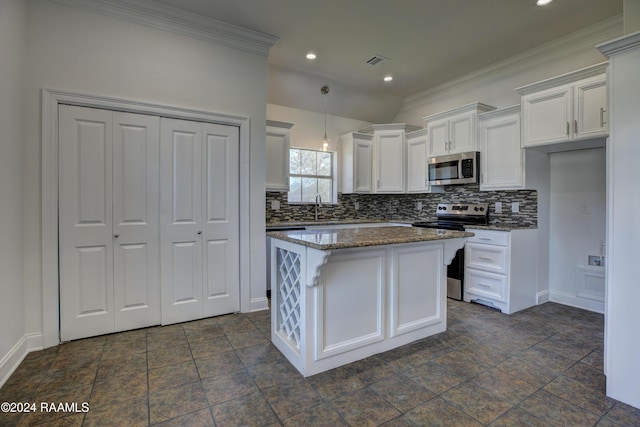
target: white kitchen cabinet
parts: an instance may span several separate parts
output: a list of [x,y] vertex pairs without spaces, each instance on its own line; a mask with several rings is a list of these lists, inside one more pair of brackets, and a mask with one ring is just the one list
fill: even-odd
[[534,147],[574,141],[608,137],[607,108],[606,71],[608,63],[602,63],[573,72],[515,89],[522,95],[522,114],[523,118],[522,147]]
[[479,145],[481,169],[480,190],[507,190],[524,188],[524,179],[525,175],[524,164],[524,151],[521,147],[521,128],[520,105],[499,109],[479,115],[480,131],[480,141]]
[[350,132],[341,136],[341,143],[340,147],[341,151],[342,175],[341,180],[343,193],[369,193],[373,192],[373,176],[372,172],[373,150],[373,136],[354,132]]
[[406,134],[406,193],[422,193],[430,191],[430,186],[428,180],[427,169],[428,135],[428,129],[417,130]]
[[424,117],[428,131],[429,146],[428,157],[440,156],[471,151],[476,151],[478,135],[478,114],[484,112],[490,111],[496,108],[477,102],[457,108],[433,115]]
[[374,150],[376,182],[376,192],[389,193],[403,193],[405,185],[405,143],[404,130],[380,130],[374,132]]
[[370,126],[357,132],[346,133],[341,138],[342,176],[342,193],[405,193],[406,159],[406,133],[421,128],[404,124],[381,124]]
[[465,247],[465,260],[464,301],[470,302],[474,301],[500,309],[503,313],[510,314],[537,304],[537,279],[538,261],[536,253],[537,243],[537,230],[533,229],[502,231],[479,229],[466,229],[476,235],[469,238]]
[[289,163],[290,141],[290,130],[293,124],[268,120],[266,131],[266,178],[265,185],[267,191],[278,191],[285,192],[289,191]]

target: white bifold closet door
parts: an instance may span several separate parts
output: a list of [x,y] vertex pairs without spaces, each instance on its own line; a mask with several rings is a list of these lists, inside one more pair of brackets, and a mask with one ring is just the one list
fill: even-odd
[[237,127],[163,118],[161,125],[161,205],[162,324],[168,324],[239,311],[239,131]]
[[60,330],[63,341],[160,324],[168,324],[239,311],[239,127],[72,106],[59,106],[59,208]]
[[59,106],[59,206],[60,328],[63,341],[158,324],[161,320],[159,232],[159,117],[72,106]]

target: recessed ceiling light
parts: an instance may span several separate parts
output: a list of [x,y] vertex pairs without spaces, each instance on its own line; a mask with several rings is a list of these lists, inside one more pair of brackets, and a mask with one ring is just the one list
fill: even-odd
[[312,60],[316,59],[317,56],[316,55],[314,52],[310,52],[306,54],[306,58],[310,60]]
[[393,76],[389,75],[388,75],[383,78],[383,79],[385,82],[389,82],[393,80]]
[[537,0],[537,5],[539,6],[543,6],[548,4],[552,2],[554,0]]

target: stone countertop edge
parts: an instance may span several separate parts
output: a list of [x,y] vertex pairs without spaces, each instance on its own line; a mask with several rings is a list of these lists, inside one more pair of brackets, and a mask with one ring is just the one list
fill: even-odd
[[354,224],[379,223],[391,222],[396,223],[401,223],[399,222],[408,223],[405,221],[397,221],[382,219],[346,219],[342,220],[338,220],[298,221],[280,221],[270,222],[266,223],[266,228],[290,227],[301,226],[331,225]]
[[358,228],[349,228],[329,230],[300,230],[267,232],[267,236],[285,241],[320,250],[329,250],[413,243],[469,237],[474,236],[472,232],[405,227],[392,227]]
[[467,229],[489,230],[500,231],[504,231],[525,230],[533,230],[537,229],[537,226],[510,224],[490,224],[488,225],[468,225],[464,228]]

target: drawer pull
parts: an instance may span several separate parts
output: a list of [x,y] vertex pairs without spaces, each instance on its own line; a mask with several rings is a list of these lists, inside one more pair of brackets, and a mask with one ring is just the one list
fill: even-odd
[[478,257],[478,259],[486,261],[494,261],[491,258],[487,257]]
[[480,286],[487,288],[491,288],[491,286],[489,285],[478,282],[477,285]]
[[488,241],[492,241],[494,239],[483,237],[479,237],[478,240]]

